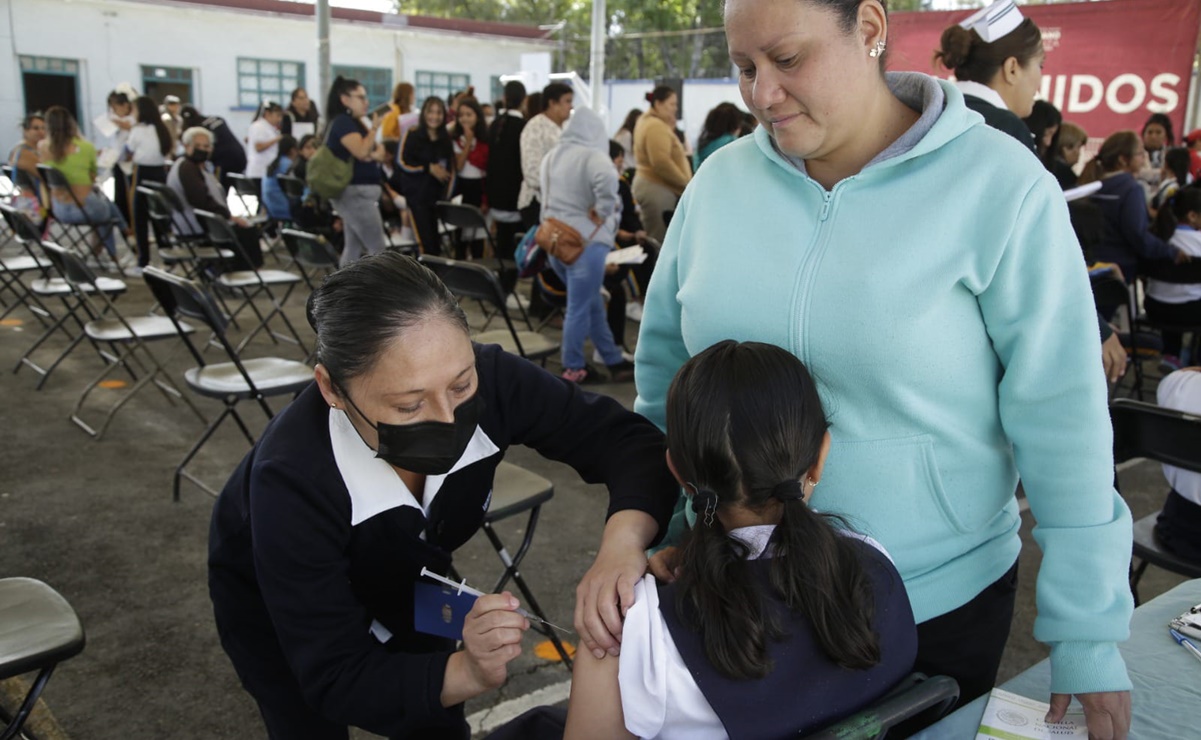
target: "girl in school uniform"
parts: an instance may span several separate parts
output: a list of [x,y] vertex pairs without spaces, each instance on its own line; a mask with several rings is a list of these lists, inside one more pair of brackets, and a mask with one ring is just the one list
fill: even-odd
[[575,661],[565,740],[592,738],[779,738],[804,736],[876,700],[911,671],[918,646],[914,617],[899,573],[879,544],[848,529],[843,521],[811,510],[806,502],[820,481],[831,438],[816,386],[800,359],[783,349],[767,344],[726,340],[687,360],[673,381],[667,400],[668,466],[689,497],[699,520],[680,547],[672,583],[658,586],[649,574],[635,588],[635,601],[626,614],[619,660],[598,658],[582,650]]
[[435,204],[454,188],[454,151],[445,123],[447,106],[437,96],[429,96],[423,103],[419,123],[404,134],[400,149],[400,163],[404,188],[402,194],[406,199],[420,249],[423,254],[440,255],[441,248]]
[[130,183],[130,200],[134,205],[134,220],[139,269],[149,265],[150,254],[148,206],[145,197],[137,193],[137,186],[144,182],[167,183],[167,157],[174,147],[174,140],[153,99],[146,96],[140,96],[134,101],[138,123],[130,130],[125,150],[133,167]]

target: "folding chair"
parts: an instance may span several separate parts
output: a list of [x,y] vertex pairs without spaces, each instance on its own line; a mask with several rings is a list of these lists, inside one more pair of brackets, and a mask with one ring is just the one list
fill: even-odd
[[[77,249],[82,253],[93,255],[99,262],[101,253],[106,253],[102,247],[97,251],[93,250],[88,243],[89,235],[94,234],[98,240],[102,238],[99,231],[103,228],[110,228],[124,240],[124,236],[121,220],[114,218],[95,222],[87,213],[82,202],[77,198],[70,184],[59,170],[46,164],[38,164],[37,168],[43,179],[51,190],[67,193],[84,218],[84,222],[79,224],[66,223],[53,215],[53,208],[51,212],[53,222],[58,223],[69,242],[68,246]],[[110,257],[114,270],[120,270],[120,265]]]
[[506,307],[506,294],[496,273],[486,267],[472,262],[459,261],[423,254],[418,261],[432,269],[455,296],[479,301],[502,317],[507,328],[477,333],[473,338],[477,342],[498,344],[505,350],[531,360],[540,360],[544,366],[547,358],[559,351],[561,345],[532,330],[517,331]]
[[[471,261],[491,268],[497,274],[507,296],[514,293],[518,276],[515,261],[495,257],[498,253],[494,239],[486,219],[480,209],[472,205],[460,204],[449,201],[437,201],[436,206],[436,214],[453,246],[465,239],[483,239],[485,243],[485,258]],[[520,300],[516,302],[525,322],[530,326],[530,321]]]
[[[86,338],[101,358],[105,358],[104,352],[84,331],[85,322],[98,317],[89,312],[88,304],[80,302],[71,286],[63,276],[52,276],[47,270],[43,277],[32,280],[28,286],[31,293],[44,308],[43,299],[56,299],[62,304],[64,312],[56,317],[47,309],[47,319],[53,319],[46,329],[20,357],[14,367],[14,375],[25,365],[41,376],[35,388],[40,391],[61,362]],[[22,214],[7,207],[0,207],[6,221],[16,225],[15,232],[17,240],[25,249],[29,257],[37,260],[45,255],[37,255],[32,248],[36,244],[40,248],[41,242],[31,236],[36,234],[36,227]],[[60,332],[67,337],[69,343],[49,366],[43,367],[33,359],[33,354],[54,335]],[[126,293],[127,287],[122,280],[104,277],[99,277],[84,290],[104,292],[109,299]],[[67,322],[72,322],[79,331],[78,335],[72,334]]]
[[919,672],[909,675],[883,697],[868,707],[818,731],[805,736],[804,740],[884,740],[892,729],[904,723],[903,731],[898,732],[896,736],[905,737],[935,722],[948,713],[958,700],[960,691],[956,680],[946,676],[927,677]]
[[[260,204],[261,180],[257,178],[248,177],[240,173],[227,173],[226,176],[233,186],[235,194],[245,210],[245,218],[254,218],[258,212]],[[253,210],[247,202],[246,198],[254,198],[254,207]]]
[[178,195],[165,184],[149,181],[137,186],[137,192],[145,198],[149,220],[155,229],[158,255],[161,260],[169,269],[178,267],[190,278],[198,277],[206,264],[219,265],[234,260],[235,254],[230,250],[222,250],[206,245],[207,237],[203,232],[189,233],[181,228],[182,220],[182,206],[178,202]]
[[[1144,458],[1201,474],[1201,418],[1184,412],[1129,399],[1116,399],[1110,406],[1114,435],[1114,454],[1115,464],[1136,458]],[[1135,521],[1133,556],[1141,561],[1136,568],[1132,562],[1130,585],[1136,606],[1140,603],[1137,586],[1149,564],[1192,578],[1201,578],[1201,564],[1185,560],[1165,550],[1158,543],[1153,529],[1161,511]]]
[[[173,499],[179,502],[181,479],[185,478],[213,496],[219,494],[185,468],[225,420],[231,417],[252,446],[256,441],[236,408],[241,401],[254,399],[269,421],[275,415],[267,401],[268,397],[297,394],[313,380],[312,368],[301,362],[274,357],[242,359],[239,350],[230,341],[226,333],[230,321],[220,310],[212,295],[197,283],[153,267],[147,267],[143,275],[156,299],[176,325],[177,331],[198,365],[184,372],[185,381],[192,390],[200,395],[221,400],[225,408],[207,427],[176,468],[173,483]],[[202,354],[191,341],[183,327],[182,316],[203,322],[210,328],[229,361],[217,364],[206,363]]]
[[338,269],[339,257],[332,247],[322,236],[294,229],[282,229],[281,234],[284,243],[301,277],[310,291],[316,289],[321,278]]
[[[229,221],[223,217],[213,213],[197,209],[193,212],[204,228],[211,244],[219,249],[229,249],[240,255],[250,269],[222,273],[212,283],[219,289],[225,289],[242,296],[243,302],[230,313],[230,321],[234,320],[248,306],[260,321],[241,341],[238,346],[239,353],[261,331],[266,330],[273,343],[283,341],[295,344],[308,356],[309,351],[285,313],[282,307],[294,289],[303,280],[297,275],[286,271],[254,268],[251,258],[244,250]],[[280,334],[271,328],[270,321],[277,316],[282,320],[290,335]],[[272,308],[264,315],[253,300],[261,295],[266,296]],[[287,287],[281,299],[275,295],[273,287]]]
[[0,579],[0,681],[34,671],[38,673],[17,711],[11,716],[0,707],[0,740],[9,740],[25,737],[22,728],[58,664],[79,654],[85,646],[85,634],[77,614],[59,593],[43,582],[31,578],[13,577]]
[[[14,302],[5,301],[5,308],[0,314],[0,320],[7,318],[12,312],[23,306],[45,327],[49,326],[47,321],[53,319],[53,314],[38,298],[24,282],[24,276],[36,273],[44,279],[49,277],[50,262],[35,255],[23,254],[0,258],[0,295],[7,293],[12,295]],[[38,238],[37,230],[28,217],[8,205],[0,204],[0,214],[8,227],[13,241],[23,248],[29,240],[36,242]]]
[[[519,566],[531,546],[542,505],[553,498],[553,484],[548,480],[520,467],[502,461],[496,470],[490,506],[484,517],[482,528],[506,568],[493,588],[493,593],[500,593],[511,578],[522,594],[528,609],[539,618],[546,620],[545,614],[520,573]],[[497,522],[529,511],[529,516],[524,531],[523,540],[515,555],[510,554],[492,526]],[[572,668],[571,658],[554,630],[541,624],[533,624],[533,628],[547,636],[568,669]]]
[[[97,278],[79,256],[56,244],[42,242],[41,246],[49,259],[62,274],[72,289],[78,302],[93,319],[84,324],[83,333],[94,343],[108,345],[110,352],[101,352],[108,365],[82,391],[70,416],[73,422],[96,439],[101,438],[119,409],[147,384],[154,383],[173,405],[175,398],[182,399],[201,421],[205,421],[204,416],[171,380],[169,374],[147,346],[147,342],[175,338],[179,332],[190,333],[195,331],[191,325],[158,316],[124,317],[106,293],[94,289]],[[80,416],[84,404],[90,394],[116,367],[123,367],[136,383],[105,414],[98,428],[93,428]],[[131,366],[131,362],[138,365],[138,372]]]

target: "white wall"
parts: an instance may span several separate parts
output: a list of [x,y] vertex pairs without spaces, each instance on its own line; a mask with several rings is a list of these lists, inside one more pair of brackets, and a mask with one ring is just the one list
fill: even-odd
[[[0,42],[17,53],[0,55],[0,148],[5,154],[19,138],[18,120],[25,114],[18,54],[80,60],[80,118],[86,134],[90,133],[90,120],[105,111],[105,98],[115,85],[126,80],[141,89],[141,65],[193,68],[194,103],[203,113],[225,117],[236,133],[244,134],[254,112],[237,109],[237,56],[305,62],[305,84],[323,110],[324,92],[317,91],[316,28],[312,19],[257,14],[185,4],[150,3],[122,0],[0,0]],[[394,82],[412,79],[417,70],[468,74],[480,95],[489,96],[491,76],[520,70],[521,54],[550,50],[542,42],[351,23],[334,20],[331,26],[331,62],[337,64],[392,68]]]
[[[690,145],[694,147],[708,112],[721,102],[732,102],[742,110],[746,110],[739,93],[736,81],[719,79],[684,80],[683,91],[682,126]],[[605,99],[609,115],[610,135],[615,134],[629,111],[634,108],[645,110],[649,107],[644,97],[654,89],[654,80],[613,80],[607,82]]]

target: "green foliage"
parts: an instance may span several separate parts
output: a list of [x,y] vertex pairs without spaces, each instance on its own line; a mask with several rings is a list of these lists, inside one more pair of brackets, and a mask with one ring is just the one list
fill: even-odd
[[[731,74],[722,22],[722,3],[717,0],[607,0],[606,78],[633,79],[727,77]],[[588,77],[592,4],[585,0],[396,0],[397,11],[402,13],[548,26],[563,23],[560,29],[548,32],[548,37],[560,41],[560,50],[555,56],[555,71],[574,70],[584,77]],[[928,10],[931,0],[888,0],[889,11]]]

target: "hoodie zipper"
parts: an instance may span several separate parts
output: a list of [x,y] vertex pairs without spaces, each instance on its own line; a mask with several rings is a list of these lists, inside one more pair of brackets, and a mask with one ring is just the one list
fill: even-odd
[[801,265],[794,287],[792,306],[795,319],[793,323],[795,334],[792,342],[795,354],[806,364],[810,363],[807,325],[809,321],[813,290],[818,270],[827,250],[832,228],[826,225],[840,191],[858,176],[851,176],[840,181],[829,191],[810,178],[810,183],[822,192],[822,201],[816,230],[810,238],[811,248]]

